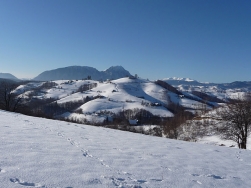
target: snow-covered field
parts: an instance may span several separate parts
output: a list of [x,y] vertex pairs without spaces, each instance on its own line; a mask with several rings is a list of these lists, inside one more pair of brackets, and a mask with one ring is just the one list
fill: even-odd
[[0,188],[27,187],[56,187],[61,188],[72,187],[76,188],[89,187],[152,187],[211,187],[228,188],[241,187],[246,188],[251,186],[251,151],[179,141],[114,130],[101,127],[97,127],[31,117],[18,114],[0,111],[0,184]]

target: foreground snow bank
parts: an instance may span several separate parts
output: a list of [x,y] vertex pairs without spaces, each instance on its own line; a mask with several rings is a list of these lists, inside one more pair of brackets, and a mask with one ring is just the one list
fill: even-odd
[[103,128],[31,117],[18,114],[0,111],[0,187],[10,188],[17,187],[72,187],[76,188],[81,187],[194,187],[249,187],[251,184],[251,153],[250,151],[185,142],[143,135]]

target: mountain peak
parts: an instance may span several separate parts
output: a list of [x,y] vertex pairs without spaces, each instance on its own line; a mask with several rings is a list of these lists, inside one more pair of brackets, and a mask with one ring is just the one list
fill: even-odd
[[112,66],[110,67],[104,71],[106,72],[107,71],[112,71],[110,70],[117,71],[125,71],[125,69],[121,66]]
[[0,78],[9,79],[14,80],[18,80],[18,78],[13,75],[9,73],[0,73]]
[[67,80],[80,79],[84,79],[88,77],[90,75],[92,79],[97,80],[116,79],[128,76],[131,76],[131,74],[121,66],[113,66],[109,68],[105,71],[99,71],[96,69],[92,67],[84,66],[70,66],[68,67],[60,68],[52,70],[46,71],[34,78],[34,80],[46,81],[53,80]]

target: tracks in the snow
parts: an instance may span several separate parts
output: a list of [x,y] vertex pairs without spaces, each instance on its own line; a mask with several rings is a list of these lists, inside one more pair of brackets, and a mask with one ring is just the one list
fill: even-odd
[[13,183],[21,185],[27,187],[33,187],[42,188],[46,188],[46,186],[44,185],[42,185],[38,183],[33,183],[27,182],[17,178],[10,178],[10,181]]

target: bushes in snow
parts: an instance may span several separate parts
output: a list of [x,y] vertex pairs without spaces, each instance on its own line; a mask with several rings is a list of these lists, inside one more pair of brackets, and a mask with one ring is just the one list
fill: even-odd
[[96,87],[97,87],[97,83],[91,83],[82,85],[78,88],[77,92],[79,92],[83,93],[85,91],[90,90]]

